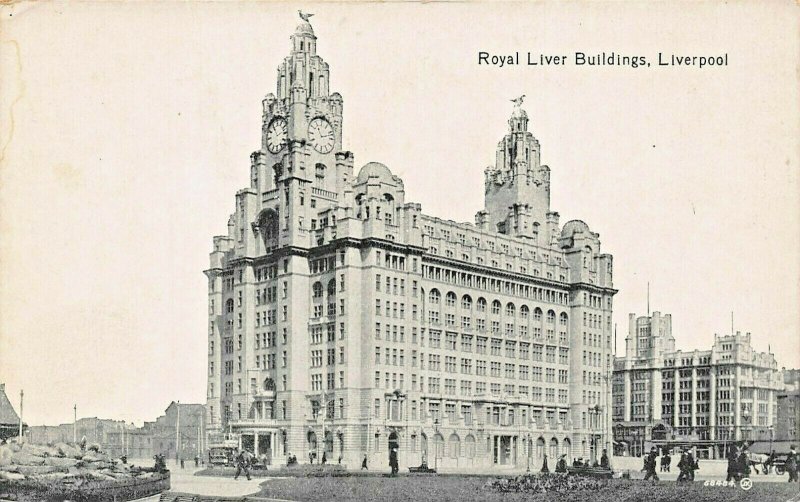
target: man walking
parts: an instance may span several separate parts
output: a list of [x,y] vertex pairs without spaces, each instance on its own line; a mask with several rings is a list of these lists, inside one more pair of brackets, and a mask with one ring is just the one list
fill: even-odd
[[738,454],[735,446],[731,445],[727,458],[727,477],[725,480],[729,482],[733,480],[738,481],[738,468],[737,464]]
[[610,464],[606,449],[603,449],[602,454],[600,461],[600,467],[605,468],[603,469],[608,469],[610,468]]
[[645,457],[644,462],[644,469],[646,472],[644,480],[647,480],[652,478],[654,482],[659,480],[658,476],[656,472],[656,462],[657,452],[655,447],[652,447],[650,453]]
[[694,481],[694,472],[696,468],[696,463],[692,453],[688,450],[684,450],[682,453],[681,458],[678,464],[678,467],[680,471],[677,481],[679,482],[684,481]]
[[669,451],[666,451],[662,457],[661,460],[661,471],[664,472],[670,472],[671,461],[671,457],[669,453]]
[[397,448],[392,448],[389,455],[389,462],[392,476],[396,475],[399,470]]
[[247,450],[243,450],[238,453],[237,459],[237,467],[234,478],[236,481],[243,470],[248,480],[251,480],[250,469],[250,465],[252,458],[250,454]]
[[787,472],[789,473],[789,482],[794,482],[798,481],[798,454],[795,445],[791,445],[789,453],[785,464]]

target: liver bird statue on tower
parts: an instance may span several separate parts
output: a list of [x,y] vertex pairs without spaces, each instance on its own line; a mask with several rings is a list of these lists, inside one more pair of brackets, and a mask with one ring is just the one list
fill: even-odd
[[302,19],[307,22],[310,20],[308,19],[314,15],[315,14],[309,13],[305,13],[301,10],[298,10],[298,13],[301,18]]
[[511,100],[515,105],[516,108],[519,108],[522,104],[525,97],[525,95],[524,94],[516,98]]

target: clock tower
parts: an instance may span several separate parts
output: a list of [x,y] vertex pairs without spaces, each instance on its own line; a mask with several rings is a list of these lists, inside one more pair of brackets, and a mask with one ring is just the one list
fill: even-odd
[[262,195],[263,204],[276,212],[283,235],[291,237],[268,247],[278,247],[289,244],[307,247],[314,244],[307,241],[307,230],[313,230],[320,218],[320,213],[337,206],[337,201],[352,177],[352,154],[342,152],[342,120],[343,102],[340,93],[329,93],[329,66],[317,53],[317,38],[308,19],[312,15],[300,13],[302,20],[291,36],[291,50],[277,69],[276,94],[269,93],[263,100],[262,131],[262,148],[251,155],[251,189]]

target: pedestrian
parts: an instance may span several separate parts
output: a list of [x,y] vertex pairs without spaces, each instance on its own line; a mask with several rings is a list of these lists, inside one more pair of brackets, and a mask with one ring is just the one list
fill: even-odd
[[314,452],[313,450],[309,450],[309,455],[308,453],[309,459],[309,463],[312,464],[313,464],[314,456]]
[[249,452],[243,449],[238,455],[236,460],[237,462],[237,466],[234,478],[236,481],[243,470],[248,480],[251,480],[250,468],[251,458],[252,458]]
[[393,476],[397,474],[399,470],[398,465],[398,457],[396,448],[391,448],[389,456],[389,463],[391,470],[391,475]]
[[196,468],[199,467],[199,460],[200,460],[198,455],[195,455],[194,460],[195,466]]
[[749,477],[751,471],[750,467],[749,456],[749,450],[745,445],[741,450],[737,459],[737,472],[739,476],[737,480],[738,481],[745,477]]
[[549,470],[547,462],[547,456],[545,452],[543,459],[543,464],[540,472],[545,473],[549,473]]
[[327,458],[326,451],[323,451],[323,453],[321,461],[322,465],[325,465],[327,462]]
[[661,471],[664,472],[668,472],[670,471],[671,461],[671,457],[669,453],[669,451],[666,451],[662,457],[660,462],[661,466]]
[[727,476],[726,481],[729,482],[733,480],[738,481],[738,468],[737,464],[738,454],[736,450],[736,447],[732,445],[729,450],[727,458]]
[[691,481],[691,472],[693,468],[693,460],[688,450],[683,450],[678,464],[679,472],[677,482],[687,481]]
[[656,463],[657,451],[655,447],[652,447],[650,453],[645,457],[644,462],[644,469],[646,472],[644,480],[652,478],[654,482],[659,480],[658,476],[656,472]]
[[772,451],[763,465],[764,467],[764,474],[769,474],[774,464],[776,458],[776,454],[775,450],[772,450]]
[[785,464],[787,472],[789,473],[789,482],[794,482],[798,481],[798,454],[795,445],[791,445],[789,453]]
[[690,476],[690,481],[694,481],[695,479],[695,471],[699,470],[699,460],[693,456],[690,451],[689,456],[689,457],[691,465]]
[[566,473],[567,469],[566,454],[562,454],[556,465],[555,470],[556,473]]
[[343,458],[341,454],[340,455],[338,458],[338,464],[341,465]]
[[180,458],[180,465],[181,469],[184,469],[185,465],[184,460],[183,458]]
[[365,454],[363,458],[361,466],[361,470],[368,470],[368,465],[367,454]]
[[609,469],[610,467],[609,457],[608,457],[606,449],[603,449],[602,454],[600,461],[600,467],[604,468],[605,469]]

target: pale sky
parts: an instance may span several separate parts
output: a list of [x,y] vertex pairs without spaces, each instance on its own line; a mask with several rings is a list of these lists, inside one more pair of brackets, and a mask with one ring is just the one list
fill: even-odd
[[[736,329],[752,332],[756,350],[772,348],[780,366],[800,367],[800,199],[798,187],[798,15],[792,2],[683,3],[575,3],[305,5],[318,38],[318,52],[331,66],[331,88],[344,96],[344,146],[355,153],[356,167],[379,160],[404,179],[407,201],[419,202],[427,214],[469,223],[483,204],[483,169],[493,162],[496,144],[506,131],[512,98],[525,93],[531,129],[542,145],[542,161],[551,167],[552,206],[563,222],[581,218],[600,234],[603,251],[614,254],[618,350],[623,350],[629,312],[645,314],[647,281],[651,283],[651,309],[671,314],[678,348],[709,349],[715,333],[729,333],[732,310]],[[69,422],[76,402],[79,415],[142,421],[155,419],[171,401],[205,402],[207,297],[205,276],[213,236],[225,233],[236,190],[249,185],[249,154],[260,146],[261,98],[275,90],[275,70],[289,50],[289,37],[298,23],[297,5],[248,2],[130,3],[21,4],[0,9],[0,229],[0,379],[14,404],[25,389],[25,421],[32,424]],[[648,58],[655,67],[486,67],[478,65],[478,52],[563,54],[611,52]],[[729,54],[727,68],[656,67],[657,53],[686,55]]]

